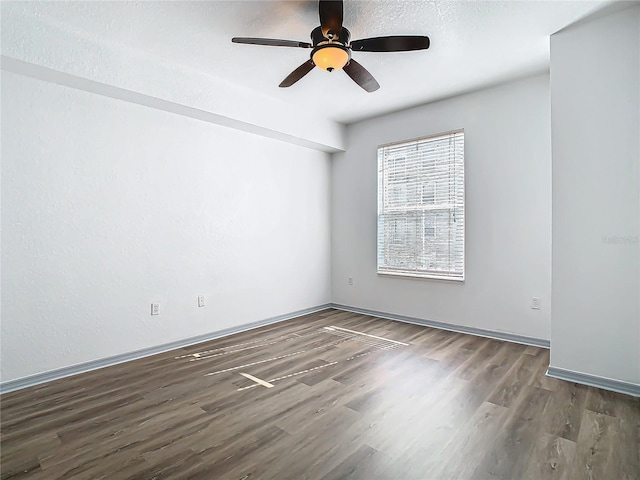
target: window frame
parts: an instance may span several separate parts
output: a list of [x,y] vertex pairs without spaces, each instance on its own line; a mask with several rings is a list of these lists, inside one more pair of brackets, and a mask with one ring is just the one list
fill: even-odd
[[[396,277],[423,280],[432,280],[461,283],[465,283],[466,273],[466,227],[467,223],[466,180],[466,149],[465,132],[462,128],[454,130],[378,145],[376,149],[377,157],[376,161],[378,170],[376,179],[377,183],[376,250],[376,274],[384,277]],[[382,178],[382,168],[380,164],[380,150],[387,147],[399,146],[405,144],[433,141],[443,137],[447,137],[462,133],[462,185],[462,209],[463,217],[461,254],[462,258],[462,271],[460,275],[437,274],[435,270],[430,272],[420,271],[412,272],[406,271],[380,270],[380,242],[384,241],[381,236],[381,225],[380,221],[381,211],[380,199],[381,195],[380,189],[385,187]],[[437,186],[434,181],[428,183],[433,183],[434,195],[434,205],[437,205]],[[455,217],[455,208],[451,207],[447,212]],[[434,237],[437,233],[436,218],[434,218]],[[422,190],[427,183],[421,185]],[[408,212],[409,208],[402,211]],[[424,192],[421,191],[421,199]],[[440,209],[435,208],[434,212]]]

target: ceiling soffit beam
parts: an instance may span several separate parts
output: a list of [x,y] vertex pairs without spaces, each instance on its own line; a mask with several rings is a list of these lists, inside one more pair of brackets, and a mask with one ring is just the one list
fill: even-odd
[[83,91],[100,95],[188,117],[206,122],[289,143],[324,152],[333,153],[344,150],[334,145],[328,145],[257,125],[163,99],[102,83],[15,59],[1,55],[1,70]]
[[217,78],[164,62],[138,51],[103,44],[33,18],[16,15],[9,19],[3,18],[1,69],[6,71],[172,113],[317,150],[332,153],[345,150],[345,125],[316,115],[288,103],[264,96]]

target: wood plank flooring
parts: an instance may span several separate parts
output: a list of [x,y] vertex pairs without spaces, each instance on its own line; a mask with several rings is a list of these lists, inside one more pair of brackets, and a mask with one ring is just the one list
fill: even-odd
[[433,329],[334,310],[325,311],[221,339],[25,389],[1,396],[1,479],[252,479],[555,479],[640,480],[640,399],[545,377],[548,350]]

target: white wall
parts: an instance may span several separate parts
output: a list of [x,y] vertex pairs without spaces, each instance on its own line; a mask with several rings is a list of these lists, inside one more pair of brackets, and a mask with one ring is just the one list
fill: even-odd
[[[330,162],[327,154],[157,110],[8,73],[2,71],[2,320],[1,325],[2,381],[224,329],[323,304],[330,300],[330,197]],[[161,315],[150,316],[151,302],[161,302]],[[206,308],[196,308],[196,295],[206,295]]]
[[640,81],[640,7],[629,9],[572,26],[551,37],[551,83],[553,144],[553,267],[551,362],[553,367],[640,384],[640,262],[638,238],[639,231]]
[[[540,75],[529,79],[368,120],[349,126],[347,132],[347,152],[333,155],[332,182],[332,300],[339,304],[448,323],[545,339],[549,339],[551,273],[551,180],[549,75]],[[385,277],[376,275],[377,145],[459,129],[465,129],[466,207],[466,283]],[[542,297],[542,310],[530,310],[532,296]],[[347,284],[348,277],[354,277],[353,287]]]

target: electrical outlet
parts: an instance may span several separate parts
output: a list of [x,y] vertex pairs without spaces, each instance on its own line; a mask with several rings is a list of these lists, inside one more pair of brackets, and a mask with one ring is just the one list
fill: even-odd
[[348,285],[353,285],[353,279],[352,277],[348,277],[348,282],[347,280]]
[[151,315],[159,315],[159,311],[160,307],[159,303],[152,303],[151,306]]
[[541,301],[540,297],[532,297],[531,308],[534,309],[540,309],[541,307]]
[[205,305],[205,300],[204,295],[201,295],[197,297],[198,308],[199,307],[204,307]]

